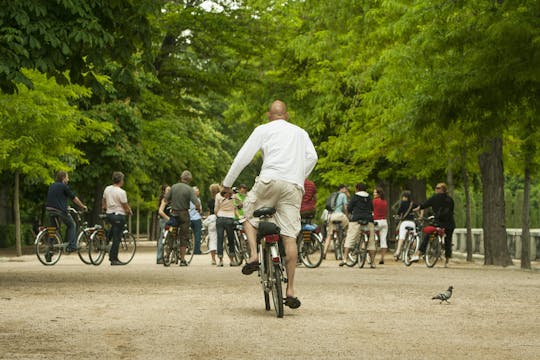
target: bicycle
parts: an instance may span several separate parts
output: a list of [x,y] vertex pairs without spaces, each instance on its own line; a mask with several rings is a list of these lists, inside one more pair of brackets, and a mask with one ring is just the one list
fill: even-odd
[[407,232],[403,246],[400,256],[401,260],[404,262],[405,266],[410,266],[412,263],[410,259],[419,249],[421,241],[420,235],[424,219],[425,218],[420,218],[415,220],[415,228],[407,226],[406,228]]
[[[354,247],[349,251],[348,258],[345,263],[345,266],[352,267],[358,264],[359,268],[363,268],[368,257],[368,252],[367,248],[369,240],[370,230],[369,232],[368,225],[369,221],[365,220],[360,220],[357,222],[361,225],[360,230],[359,238],[355,242]],[[375,232],[375,242],[379,241],[377,232]],[[368,259],[368,264],[372,265],[374,259]],[[374,222],[374,226],[378,226],[377,222]]]
[[423,228],[423,233],[429,235],[429,238],[425,254],[424,255],[426,267],[430,268],[434,267],[437,262],[442,256],[441,249],[444,245],[445,233],[445,229],[439,226],[436,222],[432,221],[431,224]]
[[309,268],[316,268],[322,263],[324,252],[324,240],[320,232],[320,227],[311,223],[312,218],[307,218],[305,219],[301,219],[301,224],[302,228],[297,237],[297,247],[299,263],[304,265]]
[[[243,230],[243,224],[239,221],[235,220],[234,224],[235,250],[234,260],[240,265],[243,261],[247,262],[250,256],[248,243],[246,234]],[[228,247],[226,247],[228,253],[229,252]]]
[[[50,266],[55,265],[59,260],[69,244],[64,242],[60,231],[61,227],[61,222],[58,216],[51,210],[50,215],[53,219],[55,226],[41,226],[34,242],[36,255],[38,259],[43,265]],[[86,264],[91,264],[90,260],[87,255],[88,253],[88,238],[89,234],[92,229],[87,227],[87,222],[82,222],[80,214],[76,209],[69,207],[68,211],[74,220],[78,230],[77,241],[77,249],[78,255],[81,261]]]
[[335,256],[336,260],[341,260],[343,257],[344,238],[343,235],[344,230],[342,224],[340,220],[335,220],[331,222],[334,224],[334,228],[332,234],[332,242]]
[[253,216],[260,218],[259,226],[257,232],[258,253],[260,261],[258,272],[263,290],[266,311],[271,310],[270,297],[271,293],[276,316],[282,319],[284,312],[284,302],[282,284],[284,281],[283,276],[282,253],[282,242],[280,234],[280,228],[274,223],[267,220],[276,213],[275,208],[267,207],[258,209],[254,212]]
[[[100,214],[99,217],[102,221],[104,225],[97,225],[94,227],[94,231],[90,237],[88,252],[90,260],[93,265],[100,265],[103,261],[105,254],[109,252],[112,245],[112,231],[110,223],[106,221],[107,217],[106,214]],[[134,235],[130,233],[126,224],[125,223],[119,246],[118,257],[119,262],[125,265],[131,262],[136,252],[136,240]]]
[[[163,240],[162,256],[163,260],[163,264],[166,268],[172,264],[179,264],[180,258],[180,243],[178,235],[178,227],[167,224],[164,229]],[[185,260],[187,264],[190,264],[194,256],[194,251],[195,241],[194,234],[190,227],[189,232],[189,239],[186,248]]]

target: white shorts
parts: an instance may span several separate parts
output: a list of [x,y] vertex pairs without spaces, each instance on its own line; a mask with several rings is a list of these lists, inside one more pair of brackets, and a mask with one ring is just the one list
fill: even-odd
[[406,220],[401,222],[399,230],[399,240],[405,240],[406,235],[408,230],[407,231],[406,227],[411,227],[414,229],[415,229],[415,225],[414,221],[408,220]]
[[258,209],[265,207],[274,207],[276,212],[271,220],[280,227],[282,235],[294,238],[298,235],[301,226],[300,217],[300,207],[303,194],[303,190],[299,185],[280,180],[264,180],[257,178],[252,188],[248,193],[244,202],[244,214],[247,219],[254,227],[258,228],[259,218],[253,218],[253,212]]

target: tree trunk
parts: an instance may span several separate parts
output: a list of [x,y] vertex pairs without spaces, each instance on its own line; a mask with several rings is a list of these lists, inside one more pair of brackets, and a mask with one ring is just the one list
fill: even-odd
[[455,186],[454,181],[454,176],[452,168],[452,163],[449,159],[448,165],[447,176],[447,187],[448,193],[451,197],[453,194]]
[[15,175],[14,198],[14,208],[13,208],[15,219],[15,226],[16,248],[16,254],[18,257],[22,256],[21,228],[20,210],[19,199],[19,188],[20,172],[16,171]]
[[502,143],[502,137],[495,137],[487,140],[487,146],[485,151],[479,157],[479,163],[483,188],[482,196],[484,248],[484,261],[485,265],[493,265],[504,266],[513,265],[508,248],[505,221],[504,186],[504,177]]
[[465,195],[465,216],[466,238],[466,262],[472,262],[473,260],[472,253],[473,255],[472,243],[472,239],[471,220],[472,216],[471,211],[471,200],[469,180],[468,172],[465,163],[466,155],[466,151],[464,148],[463,152],[464,154],[463,159],[464,161],[462,169],[462,173],[463,183]]
[[522,242],[521,257],[521,269],[531,269],[530,254],[530,199],[529,201],[530,193],[531,182],[530,173],[530,168],[526,164],[524,174],[524,197],[523,201],[522,222],[522,234],[521,238]]

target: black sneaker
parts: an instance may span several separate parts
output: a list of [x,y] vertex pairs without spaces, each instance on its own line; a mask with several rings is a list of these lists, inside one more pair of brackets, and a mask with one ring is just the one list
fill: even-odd
[[46,262],[51,262],[52,258],[52,253],[53,252],[49,251],[45,254],[45,258]]
[[179,266],[188,266],[188,264],[186,260],[180,260]]

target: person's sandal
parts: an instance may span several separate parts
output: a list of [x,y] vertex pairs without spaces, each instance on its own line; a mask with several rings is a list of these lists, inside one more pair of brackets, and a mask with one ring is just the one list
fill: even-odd
[[259,263],[257,260],[256,262],[248,263],[245,264],[242,268],[242,273],[245,275],[249,275],[258,270],[259,268]]
[[285,305],[292,309],[296,309],[300,307],[301,305],[301,304],[300,300],[296,297],[293,297],[289,296],[284,299],[284,305]]

